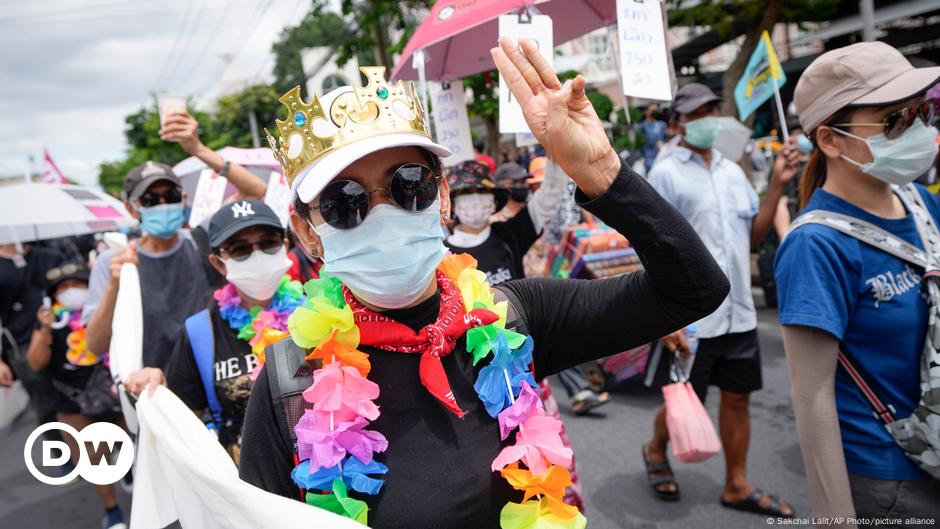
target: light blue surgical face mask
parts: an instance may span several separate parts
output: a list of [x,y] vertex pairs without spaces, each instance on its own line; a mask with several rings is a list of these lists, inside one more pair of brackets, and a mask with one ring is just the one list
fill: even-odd
[[801,134],[797,138],[797,148],[799,152],[807,154],[811,153],[814,149],[812,142],[809,137],[805,134]]
[[705,149],[709,148],[713,145],[719,134],[721,129],[721,121],[716,117],[712,116],[708,116],[684,123],[685,130],[684,139],[688,144],[701,149]]
[[160,204],[155,206],[138,208],[141,216],[140,225],[141,231],[162,239],[167,239],[173,236],[182,227],[184,220],[183,207],[183,203],[174,203],[170,204]]
[[340,280],[361,300],[372,306],[388,309],[403,308],[413,303],[423,294],[434,277],[435,271],[446,250],[443,244],[440,214],[439,200],[421,212],[408,212],[394,205],[380,204],[371,209],[362,224],[352,229],[340,230],[324,223],[313,227],[323,243],[323,272]]
[[843,155],[840,157],[857,166],[864,172],[885,182],[901,186],[909,184],[928,171],[935,160],[938,152],[934,132],[918,117],[911,126],[900,136],[892,140],[887,138],[883,133],[864,138],[833,127],[836,132],[866,143],[873,156],[873,161],[865,164],[859,163]]

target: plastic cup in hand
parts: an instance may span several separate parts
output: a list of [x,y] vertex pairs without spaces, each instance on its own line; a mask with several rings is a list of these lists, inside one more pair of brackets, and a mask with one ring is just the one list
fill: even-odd
[[165,125],[168,115],[173,112],[186,111],[187,105],[187,98],[183,95],[168,93],[160,93],[156,95],[161,128]]

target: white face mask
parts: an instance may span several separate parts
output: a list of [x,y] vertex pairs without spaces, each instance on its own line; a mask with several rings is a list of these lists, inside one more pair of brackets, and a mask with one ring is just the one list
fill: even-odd
[[82,309],[88,298],[89,293],[87,288],[71,287],[62,292],[56,296],[58,301],[68,309],[71,311],[77,311]]
[[474,229],[484,228],[488,223],[489,219],[495,212],[496,206],[495,197],[489,193],[475,193],[471,194],[465,194],[457,196],[454,201],[454,212],[460,223]]
[[260,250],[256,250],[246,259],[242,261],[237,261],[233,259],[224,260],[226,267],[226,279],[247,295],[256,300],[267,300],[272,298],[278,287],[283,276],[293,263],[286,257],[286,250],[282,245],[276,254],[268,254]]
[[902,186],[909,184],[925,173],[935,161],[938,150],[934,134],[918,117],[911,126],[900,136],[892,140],[888,139],[883,133],[865,138],[860,137],[834,127],[835,131],[846,136],[866,143],[873,156],[873,161],[865,164],[859,163],[841,154],[841,158],[859,167],[863,172],[890,184]]

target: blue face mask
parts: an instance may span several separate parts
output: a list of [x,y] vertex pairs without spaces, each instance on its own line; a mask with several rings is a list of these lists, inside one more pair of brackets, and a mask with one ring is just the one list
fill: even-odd
[[805,134],[800,134],[797,138],[797,148],[801,153],[810,154],[814,149],[812,142],[809,137]]
[[688,144],[701,149],[705,149],[709,148],[713,145],[719,134],[721,129],[721,123],[716,116],[709,116],[684,123],[685,130],[684,139]]
[[182,227],[184,220],[183,207],[183,203],[174,203],[172,204],[161,204],[150,207],[143,207],[139,209],[141,215],[140,224],[141,231],[162,239],[167,239],[173,236]]
[[353,229],[339,230],[325,223],[314,227],[323,245],[323,272],[339,279],[361,300],[372,306],[388,309],[404,308],[417,300],[425,291],[446,251],[443,244],[439,200],[421,212],[408,212],[394,205],[381,204],[372,208],[362,224]]

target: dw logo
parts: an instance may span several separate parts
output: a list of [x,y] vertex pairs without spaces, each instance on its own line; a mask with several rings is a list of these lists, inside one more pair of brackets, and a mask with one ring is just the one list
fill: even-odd
[[[104,422],[93,423],[79,431],[65,423],[51,422],[39,426],[28,436],[24,449],[24,459],[28,470],[38,480],[49,485],[62,485],[71,482],[77,474],[89,482],[99,485],[105,485],[117,482],[129,471],[133,463],[134,449],[131,439],[123,429],[116,425]],[[69,474],[64,476],[48,476],[38,469],[32,458],[33,446],[43,433],[57,429],[75,439],[79,449],[79,462]],[[41,446],[42,467],[61,467],[70,459],[70,447],[64,441],[50,440],[43,440]]]

